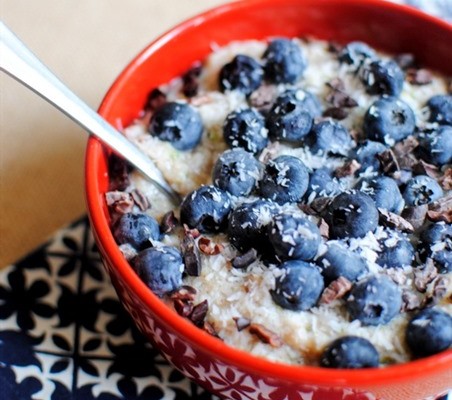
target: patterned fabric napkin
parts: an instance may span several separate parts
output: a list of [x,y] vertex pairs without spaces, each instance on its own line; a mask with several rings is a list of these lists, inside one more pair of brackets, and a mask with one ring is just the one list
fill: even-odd
[[0,399],[9,400],[47,399],[54,400],[161,400],[186,400],[190,399],[211,400],[217,399],[191,382],[168,364],[137,330],[121,305],[100,260],[90,229],[87,218],[82,219],[57,232],[51,240],[15,264],[0,271]]

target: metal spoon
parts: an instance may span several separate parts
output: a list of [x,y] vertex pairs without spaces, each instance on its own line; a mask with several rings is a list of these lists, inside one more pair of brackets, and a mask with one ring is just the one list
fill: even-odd
[[180,195],[170,186],[152,160],[133,144],[78,97],[51,72],[0,20],[0,69],[39,95],[57,108],[86,130],[97,137],[105,144],[136,167],[160,189],[175,205],[179,205],[181,201]]

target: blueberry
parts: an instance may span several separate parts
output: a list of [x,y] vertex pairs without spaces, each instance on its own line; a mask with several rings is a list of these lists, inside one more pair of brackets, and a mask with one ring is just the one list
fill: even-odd
[[152,217],[144,213],[126,213],[113,225],[113,234],[118,244],[131,244],[136,250],[141,250],[152,245],[150,241],[159,239],[160,235],[158,222]]
[[387,147],[383,143],[370,140],[366,140],[358,144],[358,146],[352,150],[351,158],[356,159],[361,166],[358,172],[364,172],[368,169],[372,169],[372,171],[376,172],[380,170],[381,165],[377,155],[386,151]]
[[161,140],[170,142],[177,150],[188,150],[193,148],[200,142],[203,131],[203,124],[199,112],[193,107],[185,103],[169,102],[163,105],[155,111],[151,120],[149,127],[150,134],[157,137]]
[[268,236],[275,253],[280,260],[297,259],[308,261],[314,258],[317,253],[318,248],[322,240],[319,228],[313,223],[301,215],[290,213],[280,213],[274,217],[272,223],[268,225]]
[[347,155],[353,145],[353,141],[347,129],[341,123],[328,119],[315,124],[306,139],[306,143],[310,148],[313,153],[322,152],[337,155]]
[[380,250],[376,261],[378,265],[387,268],[400,268],[412,265],[415,258],[415,254],[414,247],[406,237],[399,234],[395,234],[380,242]]
[[394,97],[382,97],[374,102],[365,113],[363,128],[367,138],[391,145],[395,142],[402,140],[414,132],[415,126],[415,116],[408,104]]
[[246,55],[237,55],[231,62],[224,65],[220,71],[219,78],[219,86],[222,91],[229,91],[236,90],[248,96],[261,85],[263,78],[263,70],[260,64],[254,59]]
[[413,354],[417,357],[424,357],[436,354],[442,351],[446,350],[452,346],[452,316],[441,310],[433,308],[429,308],[423,310],[418,313],[410,320],[406,329],[406,339],[408,346]]
[[326,167],[322,167],[313,171],[310,177],[308,188],[306,192],[306,197],[311,198],[312,193],[316,193],[316,198],[317,196],[324,197],[328,197],[336,195],[341,192],[341,186],[340,182],[337,178],[333,177],[333,171]]
[[300,79],[307,65],[307,62],[302,52],[301,47],[294,41],[289,39],[281,38],[271,41],[263,55],[265,75],[266,79],[275,83],[294,83]]
[[248,196],[255,187],[260,175],[261,166],[258,160],[254,158],[252,154],[240,148],[228,150],[221,154],[214,166],[212,176],[213,183],[219,188],[228,192],[234,196]]
[[286,155],[283,155],[269,161],[265,167],[264,175],[260,183],[260,192],[262,197],[270,199],[279,204],[283,204],[289,202],[300,202],[307,189],[309,178],[308,170],[301,160],[295,157]]
[[239,250],[244,253],[252,247],[261,252],[272,247],[268,243],[267,225],[271,222],[273,217],[278,211],[278,206],[274,203],[267,200],[259,199],[250,203],[243,203],[231,212],[227,230],[229,241]]
[[338,58],[341,63],[344,63],[355,67],[355,70],[358,70],[364,63],[374,59],[376,56],[375,51],[366,44],[358,41],[354,41],[347,44],[338,54]]
[[379,354],[375,347],[366,339],[355,336],[344,336],[333,341],[324,351],[321,357],[320,364],[322,367],[331,368],[344,368],[348,369],[367,368],[378,367],[379,363]]
[[404,80],[404,73],[395,61],[391,60],[376,60],[364,66],[360,72],[361,79],[366,88],[366,90],[369,94],[388,95],[398,97],[402,91]]
[[280,265],[281,274],[278,274],[275,279],[275,288],[270,292],[274,302],[283,308],[296,311],[303,310],[308,310],[315,306],[324,288],[324,282],[322,276],[317,268],[311,264],[301,260],[289,260]]
[[345,278],[352,282],[356,280],[367,271],[367,266],[365,260],[358,254],[353,252],[340,243],[331,241],[327,245],[327,251],[320,257],[316,261],[317,265],[321,268],[321,272],[327,283],[329,283],[341,277]]
[[452,126],[444,125],[439,127],[432,132],[423,134],[419,136],[419,145],[418,150],[421,157],[427,162],[439,166],[446,164],[452,163]]
[[214,186],[207,185],[199,188],[187,195],[181,204],[180,213],[181,222],[188,225],[191,228],[195,228],[202,232],[214,232],[222,230],[227,225],[227,218],[231,208],[231,203],[230,198],[227,192]]
[[272,140],[279,140],[294,143],[300,143],[304,137],[308,134],[311,129],[313,120],[310,110],[312,106],[310,103],[299,99],[297,95],[293,91],[289,91],[282,94],[278,97],[267,115],[266,120],[269,135]]
[[348,193],[344,192],[335,197],[329,206],[325,215],[325,219],[329,226],[331,238],[364,237],[369,232],[373,232],[378,225],[379,216],[378,211],[373,200],[367,195],[361,192]]
[[[302,89],[298,89],[294,91],[294,94],[298,100],[302,103],[302,105],[310,114],[313,118],[317,118],[321,116],[323,112],[323,108],[321,103],[317,96],[310,92]],[[285,93],[290,92],[289,90]]]
[[142,280],[157,296],[162,297],[167,293],[175,290],[182,285],[182,275],[184,268],[182,257],[180,253],[176,248],[167,246],[155,247],[146,249],[139,253],[133,260],[133,266],[138,275]]
[[358,183],[357,188],[370,196],[374,201],[377,208],[381,208],[393,213],[400,214],[404,207],[404,200],[401,194],[398,186],[395,180],[389,177],[383,176],[379,176],[374,178],[367,178],[363,179]]
[[267,130],[265,127],[265,119],[258,111],[252,108],[242,109],[243,110],[234,111],[227,116],[223,128],[223,136],[225,141],[230,147],[234,148],[238,147],[254,154],[260,153],[268,144],[268,135]]
[[430,111],[429,121],[447,125],[452,125],[452,95],[436,95],[428,100],[427,105]]
[[445,273],[452,272],[452,225],[442,222],[438,222],[427,227],[420,235],[420,241],[418,244],[418,251],[421,259],[425,261],[428,256],[433,259],[440,272]]
[[430,203],[437,200],[443,196],[443,191],[441,187],[436,180],[426,175],[419,175],[410,179],[407,183],[405,188],[403,192],[403,197],[405,201],[408,206],[417,206]]
[[346,307],[353,321],[357,319],[364,325],[378,325],[387,323],[399,313],[402,303],[401,293],[397,284],[391,280],[388,276],[382,275],[378,276],[372,276],[359,281],[354,285],[346,302]]

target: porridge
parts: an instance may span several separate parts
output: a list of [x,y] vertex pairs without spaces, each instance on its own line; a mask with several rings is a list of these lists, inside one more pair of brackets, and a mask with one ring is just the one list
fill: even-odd
[[142,113],[123,133],[151,157],[174,188],[185,197],[177,208],[149,182],[119,159],[111,158],[111,189],[105,196],[110,209],[113,235],[130,264],[151,290],[184,317],[232,346],[277,362],[340,368],[374,367],[404,362],[448,349],[452,341],[452,167],[452,99],[447,78],[419,66],[409,53],[391,57],[357,41],[343,46],[321,40],[276,38],[268,41],[235,42],[213,51],[207,58],[173,81],[151,90]]

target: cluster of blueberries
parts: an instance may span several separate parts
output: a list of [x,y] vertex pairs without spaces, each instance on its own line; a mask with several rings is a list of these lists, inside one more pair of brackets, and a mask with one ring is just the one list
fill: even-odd
[[[360,179],[354,188],[345,191],[333,171],[325,167],[312,171],[296,156],[282,155],[270,160],[264,165],[256,158],[271,141],[281,141],[296,146],[306,146],[313,152],[357,160],[361,166],[358,173],[371,169],[381,173],[378,155],[410,135],[417,136],[419,157],[440,168],[452,161],[452,95],[436,95],[427,102],[432,129],[417,132],[415,117],[410,107],[398,97],[402,90],[405,75],[395,61],[379,59],[373,49],[360,42],[351,42],[338,53],[339,62],[348,64],[360,78],[368,93],[381,95],[365,113],[363,129],[367,139],[356,145],[346,128],[334,119],[318,120],[322,113],[322,105],[314,95],[304,90],[291,88],[279,95],[265,115],[252,107],[237,110],[228,115],[223,126],[224,139],[230,148],[219,156],[212,173],[212,185],[201,186],[185,197],[180,208],[180,222],[202,233],[225,232],[233,246],[242,254],[254,250],[266,264],[278,264],[281,272],[270,295],[279,306],[292,310],[308,310],[316,305],[326,285],[342,277],[354,283],[345,303],[352,320],[358,319],[364,325],[386,324],[399,313],[402,305],[401,291],[397,284],[386,275],[369,275],[365,259],[344,245],[348,239],[361,238],[379,226],[379,208],[399,215],[406,206],[413,207],[428,204],[444,196],[443,190],[436,180],[427,175],[412,176],[401,185],[393,178],[380,173],[375,177]],[[145,214],[128,213],[122,216],[112,229],[117,242],[131,244],[139,253],[133,260],[134,269],[159,297],[181,286],[184,268],[182,255],[176,248],[165,246],[149,247],[150,241],[160,239],[159,223]],[[296,83],[302,76],[307,63],[299,45],[290,39],[276,39],[270,42],[261,62],[245,55],[238,55],[220,70],[219,86],[222,91],[236,90],[248,97],[265,82],[290,85]],[[149,132],[180,150],[191,150],[200,142],[203,130],[201,117],[194,107],[182,102],[167,102],[155,111],[149,126]],[[418,312],[409,323],[406,334],[407,343],[415,356],[425,356],[447,349],[452,344],[452,316],[433,307]],[[351,368],[378,366],[379,356],[373,345],[365,339],[349,336],[334,341],[324,352],[320,364],[326,367]],[[431,257],[441,273],[452,272],[452,225],[443,223],[431,224],[421,233],[417,253],[422,262]],[[408,237],[400,232],[387,229],[388,238],[395,240],[382,240],[377,264],[385,268],[399,268],[416,263],[416,251]],[[303,203],[314,197],[328,198],[329,204],[319,215],[328,223],[330,240],[325,243],[318,227],[301,213],[287,212],[282,206],[288,203]],[[326,252],[316,259],[321,243],[326,244]]]

